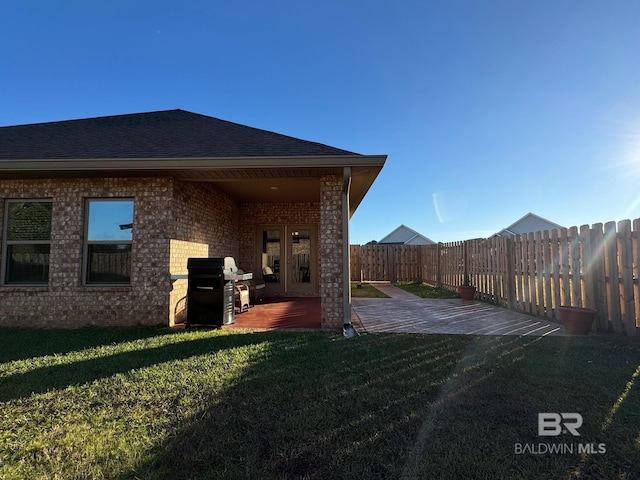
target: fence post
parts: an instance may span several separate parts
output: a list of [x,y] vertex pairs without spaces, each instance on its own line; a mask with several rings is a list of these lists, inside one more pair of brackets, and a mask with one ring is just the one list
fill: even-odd
[[514,242],[512,238],[508,236],[503,237],[505,243],[506,263],[506,284],[504,287],[507,294],[507,304],[509,309],[515,309],[516,305],[515,298],[516,294],[515,277],[515,261]]

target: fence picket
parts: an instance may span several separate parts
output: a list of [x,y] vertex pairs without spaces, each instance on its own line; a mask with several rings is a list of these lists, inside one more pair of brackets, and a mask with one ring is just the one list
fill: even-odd
[[630,220],[623,220],[618,223],[618,230],[620,234],[618,239],[619,249],[619,261],[622,279],[621,317],[625,333],[632,335],[636,334],[635,330],[636,326],[635,316],[633,266],[632,238],[631,225]]
[[605,225],[604,241],[605,245],[605,266],[607,274],[607,298],[609,309],[609,318],[611,319],[614,332],[621,333],[622,329],[620,301],[620,295],[617,242],[616,222],[607,222]]
[[522,238],[519,236],[514,236],[514,243],[516,284],[516,292],[517,306],[519,311],[525,311],[524,302],[523,273],[523,269]]
[[553,303],[552,307],[553,313],[553,317],[557,319],[557,314],[558,308],[561,304],[560,270],[560,259],[559,236],[559,231],[555,229],[551,231],[551,236],[550,241],[551,245],[550,253],[552,264],[552,279]]
[[541,232],[534,232],[534,253],[535,259],[536,293],[536,307],[533,313],[540,316],[544,316],[544,311],[543,307],[544,303],[543,269],[542,247]]
[[579,237],[582,248],[581,252],[581,267],[583,282],[583,288],[582,297],[584,301],[582,305],[586,308],[595,308],[596,305],[594,295],[594,279],[592,270],[586,261],[584,260],[593,258],[592,251],[590,229],[588,225],[582,225],[580,228],[580,232]]
[[544,302],[542,302],[542,307],[546,317],[551,318],[553,317],[553,304],[551,290],[551,276],[552,264],[551,247],[549,231],[547,230],[542,232],[542,250],[543,270],[544,292]]
[[633,267],[634,289],[635,310],[636,316],[635,322],[636,330],[636,335],[640,335],[640,270],[639,266],[640,258],[640,219],[633,220],[632,245]]
[[501,304],[502,295],[499,281],[500,277],[501,265],[500,266],[501,251],[499,247],[500,243],[498,242],[498,238],[490,238],[489,241],[491,255],[492,259],[493,269],[493,302],[498,305]]
[[581,278],[580,263],[580,249],[578,232],[577,227],[571,227],[568,232],[569,242],[570,281],[571,287],[571,306],[581,307],[583,306],[582,299]]
[[605,267],[605,251],[603,227],[602,223],[598,223],[593,225],[591,230],[592,234],[591,251],[592,257],[589,261],[587,268],[591,269],[595,279],[594,284],[595,308],[597,311],[596,322],[599,331],[608,331],[609,321]]
[[561,269],[562,275],[561,279],[562,283],[562,305],[567,306],[571,306],[570,271],[569,248],[569,240],[567,228],[562,228],[560,231],[560,242],[561,264]]

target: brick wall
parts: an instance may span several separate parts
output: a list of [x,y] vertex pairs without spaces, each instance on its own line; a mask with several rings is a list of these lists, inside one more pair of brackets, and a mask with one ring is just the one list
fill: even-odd
[[239,266],[246,271],[256,272],[260,275],[261,265],[256,265],[256,253],[258,246],[255,239],[257,225],[292,225],[299,224],[320,225],[320,203],[251,203],[241,205]]
[[[239,251],[240,226],[238,220],[240,216],[240,207],[235,201],[206,183],[198,183],[176,182],[173,195],[172,214],[173,219],[170,246],[170,274],[187,274],[187,260],[191,257],[220,257],[231,256],[238,259]],[[187,280],[178,280],[174,282],[170,297],[169,324],[182,323],[186,320],[186,306]]]
[[[166,234],[170,227],[170,210],[164,207],[170,204],[172,187],[169,179],[91,179],[0,180],[0,215],[4,216],[6,199],[52,199],[52,221],[49,282],[47,286],[0,286],[0,326],[53,326],[74,327],[91,324],[108,325],[153,324],[166,322],[170,284],[168,269],[168,238]],[[134,199],[134,219],[131,286],[82,286],[83,247],[85,222],[85,203],[88,198],[122,197]],[[3,228],[5,218],[0,218],[0,232]]]
[[[0,232],[3,228],[5,199],[52,199],[52,226],[49,282],[47,286],[0,286],[0,326],[51,326],[76,327],[89,324],[102,325],[165,324],[172,322],[186,292],[186,281],[177,281],[172,288],[169,273],[186,273],[186,259],[192,256],[238,256],[239,227],[238,223],[239,207],[236,202],[207,184],[181,183],[168,178],[132,179],[91,179],[0,180]],[[82,286],[82,269],[86,198],[126,197],[134,199],[134,219],[131,286]]]

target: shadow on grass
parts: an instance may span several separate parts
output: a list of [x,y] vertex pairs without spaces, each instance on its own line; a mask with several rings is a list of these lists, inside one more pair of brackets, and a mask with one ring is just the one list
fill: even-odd
[[[398,335],[369,335],[352,341],[312,335],[295,348],[285,350],[271,349],[268,362],[256,364],[244,373],[242,380],[226,392],[214,408],[200,412],[185,423],[168,442],[158,447],[149,462],[122,478],[399,478],[411,449],[411,440],[418,437],[424,419],[430,415],[455,371],[463,368],[474,369],[475,348],[468,349],[474,338],[459,336],[417,337]],[[504,342],[499,339],[492,342],[502,346]],[[460,393],[449,389],[454,396]]]
[[[81,384],[135,370],[137,377],[123,384],[122,397],[110,392],[118,382],[107,382],[95,393],[106,408],[90,413],[96,417],[94,441],[115,442],[113,425],[100,426],[116,417],[124,429],[145,434],[139,453],[129,461],[106,447],[103,456],[91,457],[94,444],[80,445],[70,458],[66,443],[57,444],[61,426],[41,441],[47,454],[38,460],[50,477],[82,478],[84,472],[120,479],[257,478],[272,479],[385,478],[571,478],[576,470],[585,478],[632,478],[639,450],[636,442],[640,394],[633,384],[639,375],[640,349],[636,343],[599,338],[539,337],[533,338],[473,336],[365,334],[351,341],[329,332],[198,333],[172,332],[176,337],[165,344],[141,342],[136,350],[39,368],[5,377],[0,389],[7,398],[22,399],[32,393]],[[606,442],[608,453],[599,457],[514,455],[514,443],[539,442],[536,413],[579,411],[584,417],[581,442]],[[32,462],[39,457],[15,450],[6,460]],[[152,415],[128,416],[127,408],[148,410]],[[77,409],[92,410],[82,402],[84,395],[78,395]],[[43,430],[30,421],[19,428]],[[60,425],[74,422],[73,418],[59,417]],[[88,470],[69,466],[72,458]],[[52,464],[49,454],[64,459]],[[187,391],[194,401],[183,403]],[[29,439],[15,447],[23,450]],[[28,399],[14,403],[28,405]]]
[[173,329],[157,327],[131,327],[115,328],[85,327],[77,329],[40,329],[15,327],[15,328],[0,328],[0,363],[28,359],[35,357],[72,352],[122,342],[148,338],[175,333]]
[[[82,360],[75,360],[62,364],[35,368],[27,372],[7,375],[0,377],[0,401],[7,401],[56,389],[63,389],[69,386],[82,384],[103,378],[169,361],[182,360],[195,356],[214,353],[218,351],[263,341],[268,338],[264,332],[250,335],[222,335],[177,342],[155,347],[143,347],[139,349]],[[65,337],[66,342],[56,347],[47,345],[43,348],[33,344],[30,350],[37,356],[64,351],[68,353],[74,351],[102,345],[150,338],[161,335],[188,335],[187,332],[164,329],[111,329],[95,330],[101,341],[93,343],[90,338],[84,339],[78,330],[76,338],[80,341],[74,341],[74,336]],[[83,329],[85,334],[92,333],[90,329]]]
[[[586,442],[598,438],[597,419],[615,397],[598,390],[584,399],[585,389],[577,386],[594,372],[569,377],[574,361],[570,358],[554,372],[539,371],[535,366],[541,351],[545,354],[571,355],[584,347],[570,339],[495,337],[377,335],[368,334],[351,342],[323,335],[306,336],[306,341],[284,350],[273,344],[266,361],[253,364],[212,408],[201,411],[183,423],[170,439],[154,448],[144,464],[121,478],[251,478],[314,479],[337,478],[568,478],[577,467],[587,475],[597,475],[610,462],[609,472],[634,468],[625,454],[633,438],[628,439],[622,452],[611,452],[607,459],[582,459],[578,457],[514,456],[513,442],[537,441],[537,411],[582,411],[593,423],[584,430]],[[553,392],[547,383],[557,384],[558,376],[568,385],[567,391]],[[599,407],[587,406],[595,397],[603,402]]]
[[401,462],[405,440],[415,435],[422,415],[426,413],[445,379],[455,365],[460,352],[467,340],[462,337],[433,339],[425,349],[423,339],[408,340],[399,336],[365,336],[350,342],[336,336],[317,334],[308,336],[294,348],[281,349],[274,343],[267,355],[268,360],[256,364],[244,372],[240,381],[225,392],[213,408],[200,412],[184,423],[168,442],[158,446],[148,463],[122,478],[389,478],[390,466]]

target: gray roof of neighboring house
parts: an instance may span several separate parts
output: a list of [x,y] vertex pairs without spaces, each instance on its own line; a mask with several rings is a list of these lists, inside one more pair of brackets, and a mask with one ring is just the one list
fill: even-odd
[[378,242],[382,244],[386,243],[393,244],[422,245],[420,244],[434,244],[435,242],[412,229],[402,224],[387,235]]
[[537,215],[532,213],[528,213],[508,227],[493,235],[496,236],[504,236],[508,235],[511,236],[540,231],[564,228],[562,226]]
[[53,159],[202,158],[332,156],[359,155],[354,153],[329,146],[181,110],[162,111],[14,126],[0,127],[0,160]]

